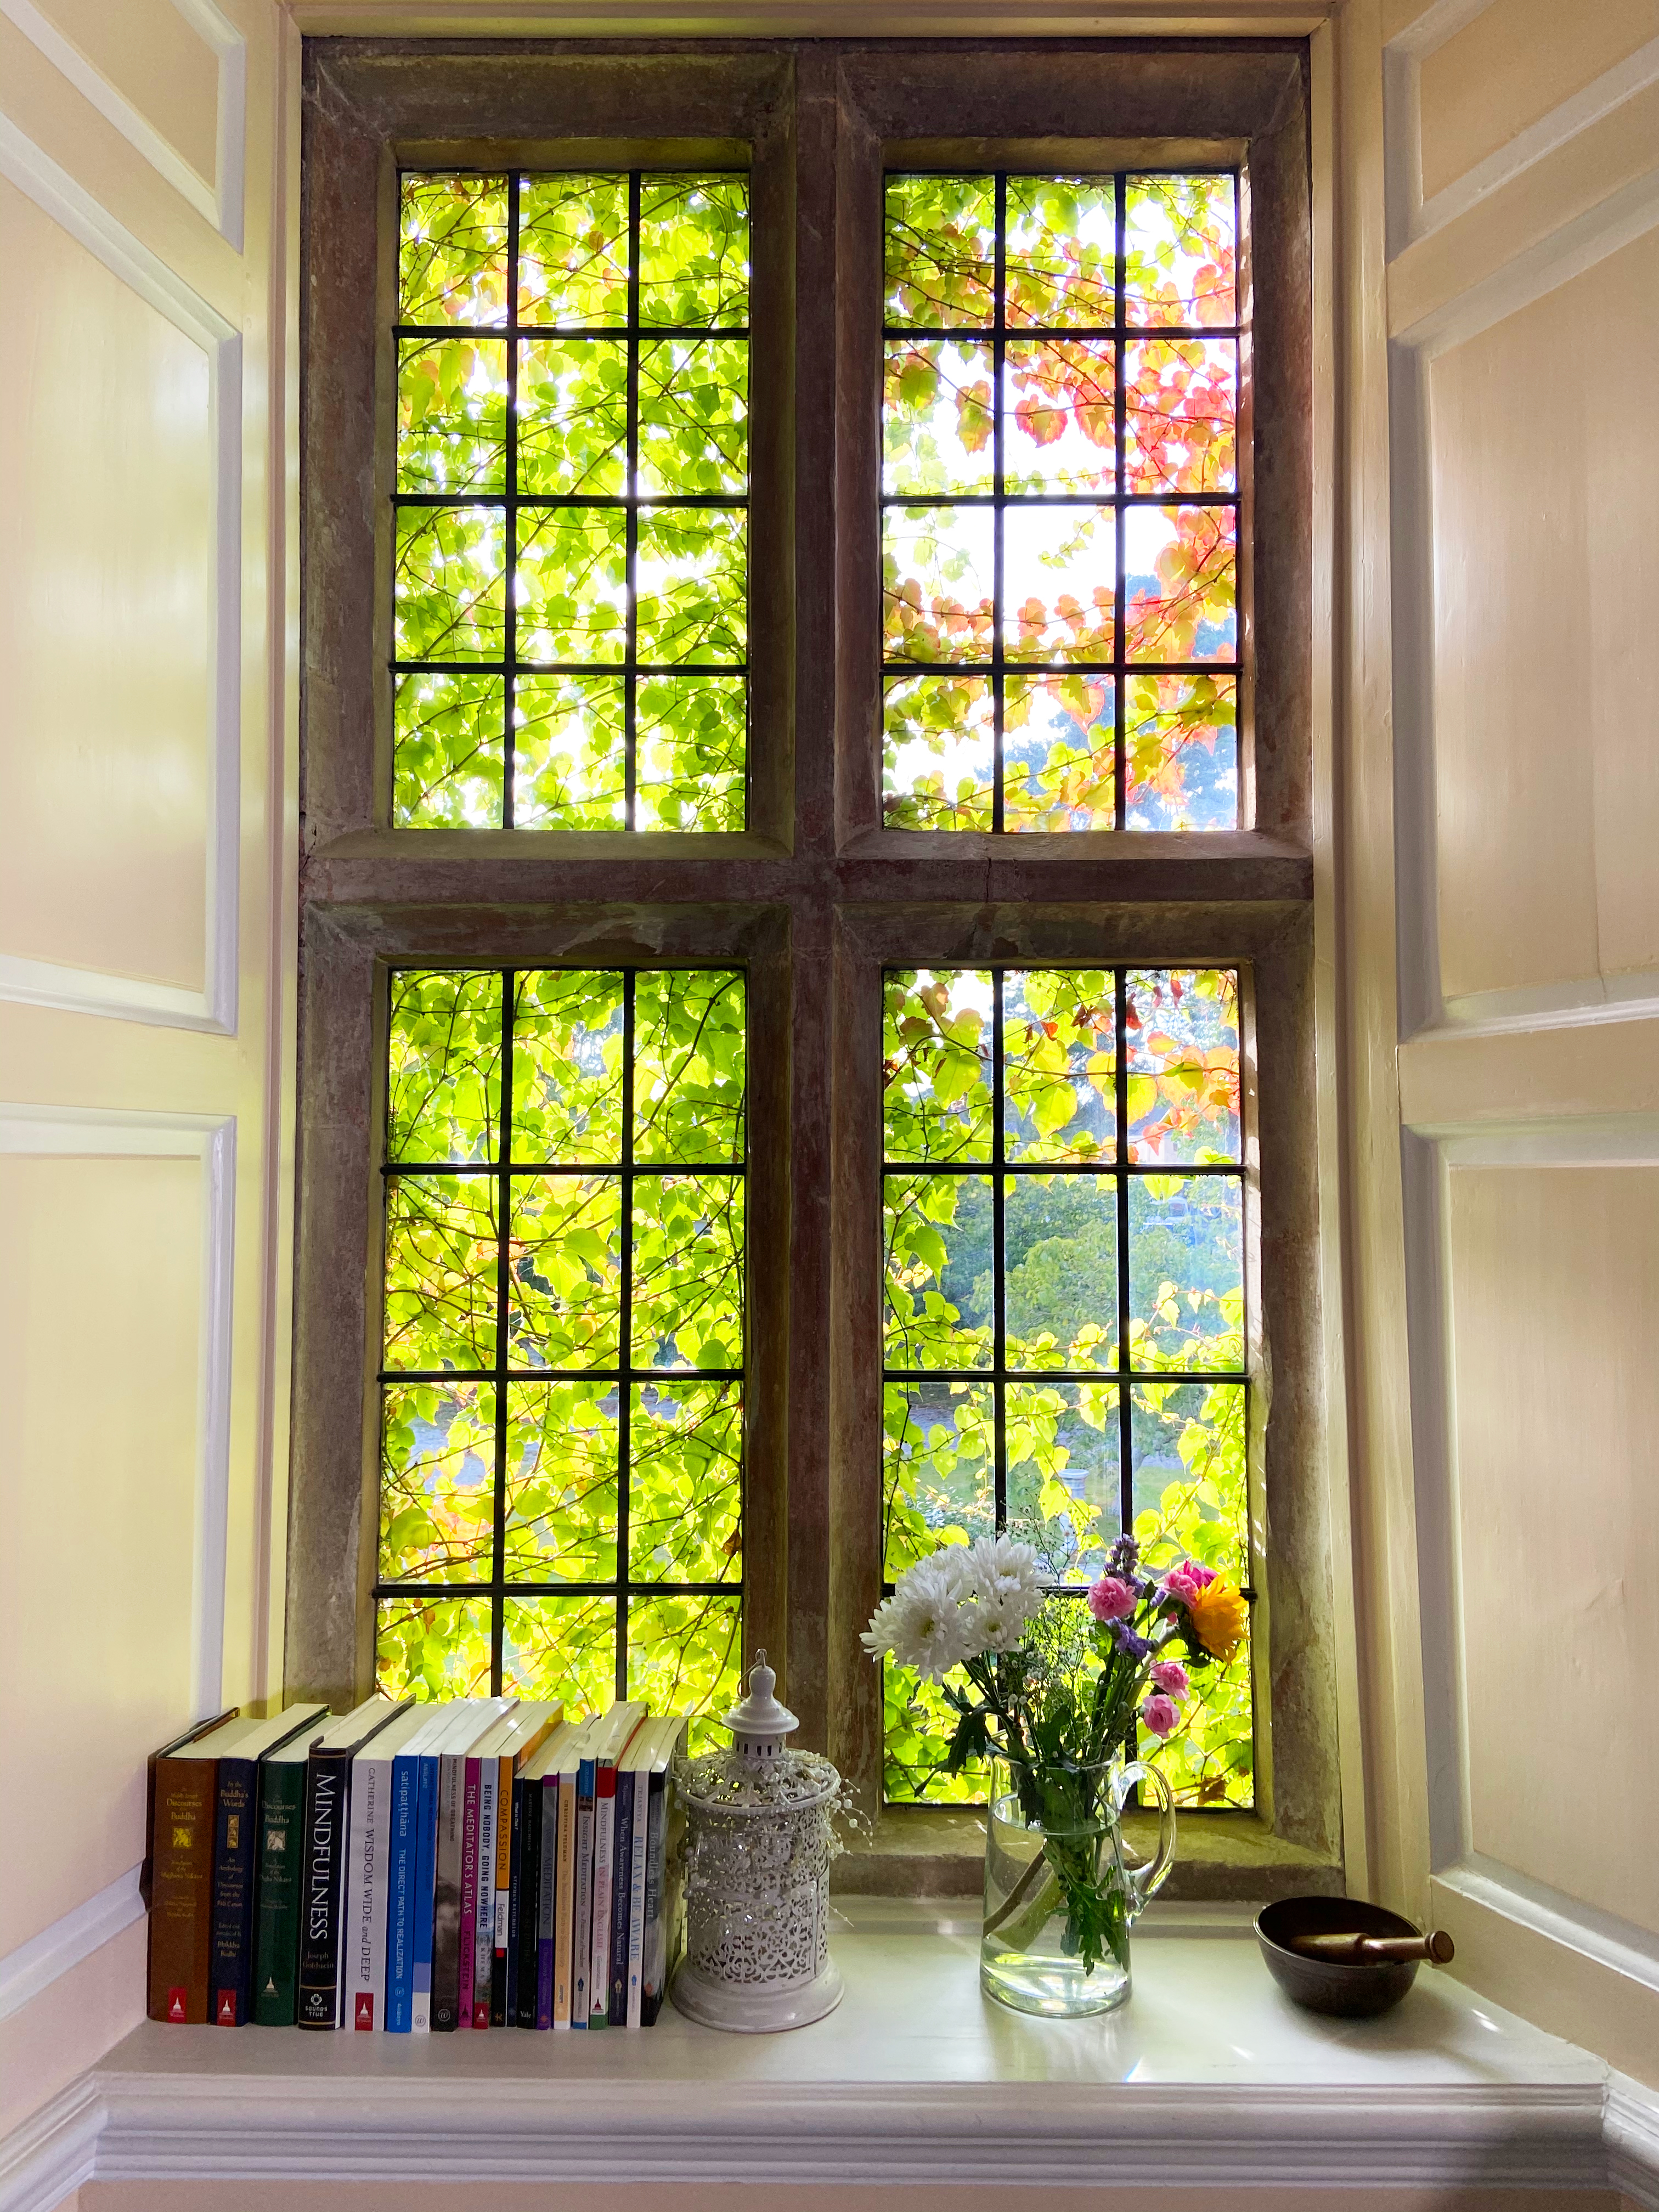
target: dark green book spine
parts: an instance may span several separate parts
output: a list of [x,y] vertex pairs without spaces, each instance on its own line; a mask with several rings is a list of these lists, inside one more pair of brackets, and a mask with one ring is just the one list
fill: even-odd
[[307,1765],[304,1760],[261,1761],[252,2020],[258,2025],[293,2026],[296,2019],[303,1813]]

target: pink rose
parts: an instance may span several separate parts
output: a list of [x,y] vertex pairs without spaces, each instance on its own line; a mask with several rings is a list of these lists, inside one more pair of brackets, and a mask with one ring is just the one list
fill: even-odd
[[1149,1730],[1161,1739],[1167,1738],[1176,1726],[1178,1716],[1176,1705],[1169,1696],[1156,1692],[1147,1697],[1140,1710],[1140,1718]]
[[1097,1620],[1108,1622],[1126,1618],[1133,1613],[1137,1602],[1137,1592],[1130,1583],[1114,1577],[1103,1576],[1087,1590],[1087,1602],[1090,1611]]
[[1201,1589],[1215,1579],[1214,1571],[1189,1559],[1182,1562],[1165,1577],[1165,1589],[1184,1603],[1190,1603]]
[[1189,1694],[1190,1684],[1187,1669],[1180,1662],[1171,1660],[1154,1662],[1150,1670],[1151,1675],[1158,1690],[1164,1692],[1178,1703]]

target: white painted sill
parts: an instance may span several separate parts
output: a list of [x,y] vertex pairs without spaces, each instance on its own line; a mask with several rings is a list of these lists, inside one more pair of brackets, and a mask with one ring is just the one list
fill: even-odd
[[428,2038],[143,2025],[0,2158],[0,2212],[27,2212],[82,2179],[538,2180],[960,2181],[1616,2186],[1644,2205],[1659,2205],[1659,2099],[1429,1968],[1396,2012],[1376,2021],[1327,2021],[1292,2008],[1260,1964],[1246,1907],[1155,1906],[1135,1935],[1133,1997],[1118,2013],[1075,2023],[1030,2021],[982,1999],[976,1984],[977,1907],[871,1897],[842,1900],[832,1945],[848,1992],[835,2014],[793,2033],[746,2038],[697,2027],[669,2008],[651,2031],[553,2035],[506,2030]]

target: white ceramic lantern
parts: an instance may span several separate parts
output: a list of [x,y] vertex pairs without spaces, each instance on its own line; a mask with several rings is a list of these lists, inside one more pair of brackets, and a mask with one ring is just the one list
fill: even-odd
[[801,2026],[828,2014],[840,2002],[843,1984],[828,1949],[829,1869],[837,1848],[831,1823],[841,1778],[829,1759],[785,1747],[784,1740],[799,1723],[775,1697],[775,1677],[762,1650],[750,1673],[748,1697],[723,1719],[734,1741],[726,1751],[702,1754],[683,1769],[678,1781],[688,1823],[685,1857],[686,1941],[684,1959],[672,1986],[673,2002],[691,2019],[737,2032],[765,2032]]

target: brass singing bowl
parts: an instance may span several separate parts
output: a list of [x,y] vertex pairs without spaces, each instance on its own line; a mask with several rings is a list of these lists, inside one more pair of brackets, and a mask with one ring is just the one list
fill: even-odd
[[1418,1937],[1423,1932],[1404,1917],[1363,1900],[1319,1895],[1282,1899],[1262,1909],[1255,1923],[1258,1948],[1273,1978],[1291,2001],[1307,2009],[1342,2017],[1373,2016],[1388,2011],[1407,1994],[1415,1978],[1419,1960],[1352,1961],[1316,1957],[1291,1948],[1295,1937],[1334,1934]]

